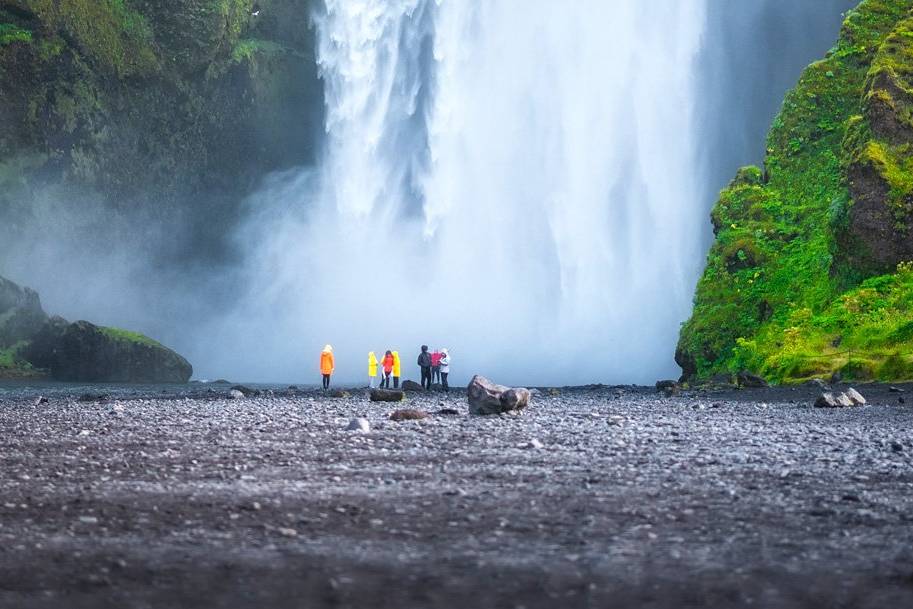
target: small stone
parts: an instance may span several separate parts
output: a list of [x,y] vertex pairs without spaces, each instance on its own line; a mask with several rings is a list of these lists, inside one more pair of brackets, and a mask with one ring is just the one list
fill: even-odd
[[402,410],[396,410],[389,416],[390,420],[396,421],[415,420],[427,419],[428,415],[425,411],[410,409],[404,409]]
[[891,445],[891,450],[894,452],[901,452],[904,450],[904,446],[900,443],[896,441],[892,441],[890,447]]
[[298,537],[298,530],[291,528],[281,527],[276,530],[279,534],[285,537]]
[[87,524],[97,524],[98,520],[97,517],[91,516],[80,516],[78,519],[80,523]]
[[49,402],[48,398],[47,398],[43,396],[39,396],[34,400],[34,405],[37,406],[42,404],[46,404]]
[[460,414],[458,410],[451,408],[443,408],[439,410],[435,413],[439,415],[452,416]]
[[353,418],[349,423],[346,430],[351,431],[355,431],[363,433],[369,433],[371,430],[371,426],[368,420],[364,418]]
[[542,449],[544,446],[542,442],[534,438],[528,442],[523,445],[523,448],[530,449],[536,449],[534,450]]
[[896,393],[904,393],[904,389],[894,386],[890,386],[889,388],[889,392]]

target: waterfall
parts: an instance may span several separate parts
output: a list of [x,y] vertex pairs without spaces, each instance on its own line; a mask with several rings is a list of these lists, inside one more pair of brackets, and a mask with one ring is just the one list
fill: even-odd
[[700,259],[700,226],[705,223],[705,205],[697,196],[694,69],[704,21],[703,3],[659,0],[650,3],[582,1],[570,5],[548,1],[328,0],[316,18],[319,67],[326,93],[326,151],[316,174],[291,176],[258,204],[274,210],[256,268],[266,270],[257,297],[268,304],[263,313],[283,320],[282,338],[295,337],[294,349],[315,352],[327,341],[335,345],[341,375],[354,380],[363,376],[363,356],[370,350],[399,349],[408,365],[421,344],[451,348],[457,380],[478,372],[516,383],[646,382],[676,373],[671,354],[680,322],[687,316]]

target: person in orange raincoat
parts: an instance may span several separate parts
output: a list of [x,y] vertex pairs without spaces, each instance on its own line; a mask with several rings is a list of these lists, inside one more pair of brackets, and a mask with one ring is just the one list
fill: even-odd
[[387,350],[381,363],[382,365],[382,373],[379,388],[389,388],[390,384],[390,375],[394,368],[394,358],[391,351]]
[[330,387],[330,380],[335,368],[335,364],[332,346],[328,344],[324,348],[321,354],[320,361],[320,369],[322,376],[323,389],[326,390]]

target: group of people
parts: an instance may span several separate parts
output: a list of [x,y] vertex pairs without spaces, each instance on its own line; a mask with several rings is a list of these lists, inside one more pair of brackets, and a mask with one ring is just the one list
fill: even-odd
[[[444,391],[449,392],[448,377],[450,370],[450,357],[447,348],[431,350],[426,345],[422,345],[417,361],[421,371],[421,384],[424,389],[430,389],[433,383],[440,383]],[[380,388],[390,388],[391,377],[393,382],[393,388],[399,388],[401,373],[401,363],[398,351],[388,349],[380,360],[372,350],[368,355],[368,372],[370,387],[374,388],[375,380],[380,372]],[[335,370],[335,361],[332,345],[326,345],[321,353],[320,362],[320,370],[322,377],[322,385],[324,390],[329,389],[331,377]]]

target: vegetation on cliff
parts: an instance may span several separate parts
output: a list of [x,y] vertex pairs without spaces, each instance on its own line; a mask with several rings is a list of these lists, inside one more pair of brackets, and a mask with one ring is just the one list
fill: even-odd
[[312,56],[314,46],[308,20],[309,0],[0,0],[0,197],[4,231],[28,221],[42,188],[58,184],[75,206],[82,198],[101,202],[121,214],[143,208],[146,219],[204,218],[199,227],[221,233],[217,219],[235,216],[239,202],[261,176],[270,171],[308,162],[314,150],[308,146],[321,123],[322,94]]
[[793,382],[840,373],[844,378],[893,380],[913,378],[913,264],[910,217],[913,200],[913,81],[908,80],[913,72],[913,0],[866,0],[847,15],[838,43],[823,60],[809,66],[787,98],[769,133],[764,169],[745,167],[722,193],[711,215],[716,238],[697,288],[693,317],[683,325],[676,357],[686,377],[697,380],[748,369],[777,382]]

